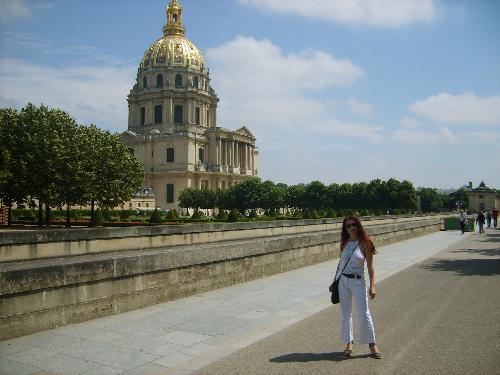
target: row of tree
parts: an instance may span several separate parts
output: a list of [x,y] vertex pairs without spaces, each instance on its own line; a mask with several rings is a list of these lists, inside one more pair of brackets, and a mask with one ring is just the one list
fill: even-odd
[[199,209],[236,209],[241,212],[258,208],[268,210],[278,210],[283,208],[307,210],[324,210],[330,208],[338,210],[354,209],[359,210],[363,209],[373,212],[382,212],[398,210],[415,210],[417,206],[417,193],[411,182],[392,179],[385,181],[378,179],[373,180],[369,183],[363,182],[351,184],[347,183],[326,185],[319,181],[289,186],[281,183],[276,184],[271,181],[262,181],[258,178],[252,178],[239,183],[229,188],[221,190],[213,190],[188,188],[182,191],[179,196],[179,205],[184,208]]
[[468,193],[466,189],[462,188],[450,194],[444,194],[433,188],[423,188],[418,191],[418,195],[420,198],[420,204],[422,212],[435,212],[445,210],[452,210],[461,208],[466,209],[468,208]]
[[[9,225],[11,221],[10,209],[13,203],[38,206],[38,224],[42,226],[44,206],[47,212],[54,207],[67,206],[67,226],[70,222],[70,207],[77,205],[90,205],[92,210],[92,223],[95,223],[94,207],[115,207],[130,199],[133,194],[139,190],[144,180],[144,172],[142,166],[135,156],[129,152],[118,136],[99,129],[95,125],[87,126],[78,125],[74,119],[61,110],[29,104],[20,111],[8,108],[0,109],[0,198],[9,208]],[[46,213],[46,219],[51,216]]]

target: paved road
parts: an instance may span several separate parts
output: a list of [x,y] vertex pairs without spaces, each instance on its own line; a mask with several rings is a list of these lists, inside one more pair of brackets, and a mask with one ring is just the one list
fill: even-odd
[[500,230],[490,230],[484,235],[472,234],[439,254],[394,275],[378,284],[378,296],[372,305],[379,345],[383,355],[382,361],[367,357],[368,347],[355,347],[355,356],[346,360],[341,353],[343,348],[339,341],[339,306],[333,306],[282,331],[207,367],[194,374],[219,374],[258,374],[418,374],[500,374]]
[[[317,316],[325,316],[317,325],[318,333],[309,327],[292,340],[301,345],[294,347],[287,340],[272,345],[266,356],[256,358],[255,365],[270,365],[280,373],[280,368],[296,368],[298,372],[315,364],[319,366],[332,364],[330,357],[338,358],[333,352],[340,350],[337,340],[338,307],[331,307],[326,290],[337,264],[336,260],[250,282],[130,312],[0,342],[0,374],[18,375],[29,374],[124,374],[168,374],[185,375],[225,358],[288,327],[292,329],[273,336],[270,340],[309,324],[310,320],[304,320],[319,312],[310,322],[316,321]],[[377,280],[382,280],[430,257],[465,238],[477,239],[475,234],[461,235],[455,231],[436,233],[382,247],[376,258]],[[407,293],[404,281],[400,291],[384,292],[385,287],[383,281],[378,291],[380,295],[374,306],[379,338],[386,358],[395,357],[389,350],[392,329],[399,320],[384,318],[398,315],[404,300],[399,294]],[[297,362],[308,355],[289,356],[293,353],[313,353],[313,362]],[[235,374],[248,369],[250,374],[253,367],[244,363],[237,371],[229,370],[228,374]],[[422,302],[417,313],[428,314],[428,302]],[[223,361],[216,365],[231,368],[230,362]],[[208,369],[204,373],[219,374],[225,373]],[[428,271],[426,278],[435,273]],[[250,353],[244,350],[239,355]],[[485,259],[495,259],[486,255]],[[323,337],[324,341],[314,341]],[[378,365],[370,361],[370,366]]]

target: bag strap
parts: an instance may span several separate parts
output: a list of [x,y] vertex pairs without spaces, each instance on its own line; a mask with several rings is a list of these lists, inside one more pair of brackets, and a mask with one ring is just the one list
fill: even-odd
[[[351,253],[351,254],[345,264],[340,274],[338,279],[334,279],[335,281],[339,279],[340,279],[341,276],[350,260],[353,254],[357,248],[360,244],[360,242],[359,240],[356,246]],[[336,274],[337,274],[339,267],[340,263],[339,261],[337,268]]]

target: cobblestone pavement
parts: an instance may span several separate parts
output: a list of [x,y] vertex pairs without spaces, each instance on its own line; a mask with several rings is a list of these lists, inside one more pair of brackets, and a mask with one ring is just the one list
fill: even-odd
[[[24,375],[30,374],[188,374],[224,358],[307,318],[331,306],[327,289],[337,265],[335,260],[214,291],[130,312],[0,342],[0,374]],[[376,258],[376,270],[378,282],[445,249],[472,234],[461,235],[455,231],[436,233],[382,247]]]

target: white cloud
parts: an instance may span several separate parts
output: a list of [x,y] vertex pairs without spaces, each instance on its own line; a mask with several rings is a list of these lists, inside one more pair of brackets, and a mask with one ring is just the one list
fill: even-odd
[[383,141],[383,127],[370,125],[347,121],[337,120],[330,120],[324,125],[323,130],[332,132],[338,135],[343,136],[355,137],[359,138],[363,138],[371,142],[376,143]]
[[282,13],[293,13],[307,18],[320,19],[345,24],[363,25],[372,26],[394,27],[422,21],[428,21],[434,18],[436,11],[432,0],[311,0],[239,0],[240,3],[252,5],[258,8],[270,11]]
[[481,143],[487,143],[485,142],[494,143],[500,142],[500,133],[498,132],[466,132],[459,135],[462,140],[467,142],[474,141]]
[[212,84],[221,99],[219,107],[219,125],[234,128],[243,122],[254,128],[267,129],[271,123],[273,126],[302,127],[312,122],[321,122],[328,117],[332,107],[336,106],[338,102],[325,95],[321,100],[310,97],[311,93],[322,93],[339,85],[349,85],[363,76],[363,70],[346,59],[339,59],[320,51],[311,51],[285,55],[281,49],[268,40],[259,40],[249,37],[238,36],[233,40],[219,47],[211,49],[206,54],[212,70]]
[[348,103],[350,110],[354,113],[363,116],[367,117],[373,115],[375,111],[375,106],[369,103],[364,102],[354,99],[350,99]]
[[22,19],[30,17],[32,13],[30,9],[26,4],[24,0],[0,0],[0,25],[18,20],[18,19]]
[[403,128],[414,129],[421,127],[422,125],[419,121],[413,118],[409,117],[404,117],[401,121],[401,125]]
[[444,127],[437,132],[434,132],[422,130],[417,130],[410,128],[404,128],[397,130],[392,134],[392,138],[397,141],[402,143],[411,144],[437,144],[446,143],[450,144],[459,142],[459,137],[451,132],[448,128]]
[[15,102],[17,107],[21,107],[31,102],[37,105],[43,104],[65,110],[78,121],[86,124],[93,123],[100,127],[116,131],[126,130],[128,114],[126,95],[132,87],[134,78],[135,66],[124,66],[120,65],[100,67],[93,66],[49,67],[33,64],[22,60],[3,58],[0,62],[0,87],[2,87],[2,95],[0,101],[0,106],[12,106]]
[[442,93],[436,96],[432,96],[424,100],[418,101],[410,106],[410,110],[419,115],[429,118],[438,123],[453,124],[492,125],[500,125],[500,96],[486,97],[480,97],[471,93],[467,93],[460,95],[451,95],[447,93]]

